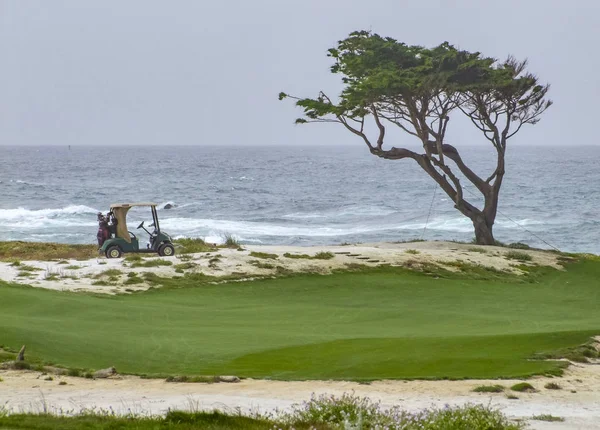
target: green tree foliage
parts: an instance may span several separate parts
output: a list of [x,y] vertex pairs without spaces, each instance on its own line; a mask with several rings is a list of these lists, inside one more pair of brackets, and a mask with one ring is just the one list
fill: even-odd
[[[497,210],[499,192],[505,172],[504,161],[507,141],[519,131],[524,124],[535,124],[552,102],[545,99],[549,86],[540,84],[535,76],[525,71],[526,61],[520,62],[511,57],[502,62],[475,52],[460,50],[446,42],[434,48],[409,45],[365,31],[358,31],[341,41],[327,53],[334,61],[330,72],[341,75],[344,87],[338,98],[332,98],[322,91],[314,98],[299,98],[280,92],[279,99],[292,98],[304,112],[304,116],[297,119],[295,123],[328,122],[340,124],[353,134],[361,138],[372,154],[385,159],[399,159],[410,158],[417,162],[453,200],[456,208],[473,221],[477,244],[494,244],[492,230]],[[485,180],[466,165],[455,147],[445,143],[447,127],[454,115],[466,115],[496,150],[497,160],[495,169]],[[397,127],[421,143],[424,151],[418,152],[400,147],[384,147],[387,127]],[[483,196],[484,203],[478,207],[467,199],[461,184],[463,178],[472,183]]]

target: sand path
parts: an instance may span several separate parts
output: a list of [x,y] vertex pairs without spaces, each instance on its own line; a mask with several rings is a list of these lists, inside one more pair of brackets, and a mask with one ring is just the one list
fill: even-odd
[[[198,384],[168,383],[163,380],[147,380],[129,376],[119,376],[115,379],[93,380],[55,375],[53,381],[47,381],[42,373],[30,371],[0,371],[0,405],[13,412],[45,410],[56,413],[72,413],[87,409],[111,409],[121,414],[132,412],[140,414],[163,414],[169,409],[198,410],[214,409],[270,412],[276,409],[287,409],[293,404],[309,399],[312,394],[340,394],[350,392],[379,401],[386,407],[398,405],[407,410],[414,411],[431,406],[458,405],[467,403],[490,404],[499,408],[511,418],[528,420],[532,429],[600,429],[600,366],[573,364],[561,378],[534,378],[529,381],[539,391],[535,393],[515,393],[519,399],[508,399],[506,393],[490,394],[473,393],[472,389],[478,385],[499,384],[507,387],[519,381],[515,380],[491,381],[379,381],[368,385],[339,381],[318,381],[288,382],[257,380],[244,380],[238,383]],[[530,419],[533,415],[548,414],[563,417],[565,421],[552,423]],[[549,390],[543,387],[549,381],[558,383],[563,389]],[[67,385],[58,385],[63,380]]]

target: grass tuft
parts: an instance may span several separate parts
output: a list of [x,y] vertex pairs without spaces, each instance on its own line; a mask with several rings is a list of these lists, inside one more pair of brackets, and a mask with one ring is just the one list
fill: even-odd
[[405,253],[411,254],[415,255],[420,254],[420,251],[413,249],[409,249],[405,250]]
[[47,243],[12,241],[5,242],[0,242],[0,261],[14,261],[15,259],[26,260],[38,260],[43,261],[75,259],[91,259],[98,255],[97,245],[77,245],[69,244]]
[[287,258],[294,259],[316,259],[325,260],[334,258],[334,254],[330,252],[319,252],[312,256],[311,256],[307,254],[298,254],[284,253],[283,256]]
[[473,392],[484,393],[499,393],[504,391],[504,386],[500,385],[482,385],[484,386],[479,386],[473,389]]
[[167,266],[171,266],[174,264],[170,261],[159,259],[150,259],[148,260],[143,261],[131,263],[131,268],[145,268],[154,267]]
[[508,248],[515,249],[528,250],[532,249],[529,245],[519,242],[515,242],[517,243],[512,243],[507,246]]
[[187,262],[180,263],[175,265],[174,268],[177,270],[182,270],[180,271],[192,269],[198,266],[197,265],[197,264],[190,261],[185,261]]
[[511,385],[511,390],[518,392],[536,392],[535,388],[530,384],[526,382],[521,382],[523,383],[518,383],[512,386]]
[[562,389],[562,388],[559,384],[554,382],[550,382],[550,383],[545,384],[544,388],[552,390],[558,390]]
[[315,259],[324,260],[332,259],[334,258],[334,254],[330,252],[318,252],[311,258]]
[[253,251],[248,254],[252,257],[264,259],[278,259],[278,255],[276,254],[261,252],[257,252]]
[[523,262],[530,261],[533,259],[531,255],[527,253],[523,252],[515,251],[510,251],[505,254],[505,258],[513,260],[521,261]]
[[183,238],[174,240],[174,244],[178,249],[178,253],[183,254],[190,254],[204,252],[214,251],[217,247],[213,244],[206,243],[203,239],[199,238]]
[[265,269],[273,269],[276,267],[275,265],[270,263],[266,263],[256,260],[250,260],[249,263],[250,264],[258,268]]
[[234,235],[229,233],[225,233],[222,237],[224,241],[223,247],[233,248],[239,248],[241,244],[240,244],[238,240]]
[[472,252],[480,253],[485,254],[487,254],[487,250],[483,248],[479,247],[471,247],[467,249],[467,251]]
[[564,418],[547,414],[543,414],[539,415],[536,415],[531,418],[533,420],[545,421],[550,422],[564,422],[565,420]]

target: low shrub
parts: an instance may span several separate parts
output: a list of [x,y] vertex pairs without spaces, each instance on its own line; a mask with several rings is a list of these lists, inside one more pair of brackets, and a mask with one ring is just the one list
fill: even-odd
[[98,279],[104,277],[117,277],[122,275],[123,273],[121,270],[117,269],[109,269],[95,275],[94,278]]
[[479,386],[473,389],[473,392],[486,393],[499,393],[504,391],[504,387],[501,385],[485,385],[483,386]]
[[275,254],[262,252],[257,252],[253,251],[251,252],[250,253],[251,258],[252,257],[264,259],[277,259],[279,255]]
[[13,364],[13,368],[17,370],[27,370],[31,369],[31,364],[25,361],[15,361]]
[[420,254],[420,251],[413,249],[409,249],[405,250],[405,253],[416,255],[416,254]]
[[510,251],[505,254],[505,257],[508,259],[515,260],[524,262],[526,261],[530,261],[532,260],[532,256],[526,253],[517,251]]
[[191,269],[197,266],[197,264],[190,261],[188,261],[186,262],[177,264],[174,266],[176,270],[186,270]]
[[319,252],[312,256],[311,256],[307,254],[298,254],[284,253],[283,256],[287,258],[294,259],[316,259],[325,260],[334,258],[334,254],[330,252]]
[[535,388],[530,384],[526,382],[522,382],[511,386],[511,390],[519,392],[536,392]]
[[211,251],[216,249],[216,246],[213,244],[209,244],[204,241],[204,239],[198,238],[182,238],[180,239],[175,239],[174,243],[178,250],[178,253],[183,254],[190,254],[202,252],[206,252]]
[[528,250],[532,248],[528,245],[520,242],[515,242],[517,243],[512,243],[508,245],[508,248],[515,249],[517,249]]
[[159,259],[152,259],[150,260],[135,262],[130,266],[133,268],[141,268],[139,267],[147,268],[152,267],[167,266],[171,266],[174,264],[170,261]]
[[487,253],[487,250],[483,249],[485,248],[475,247],[471,247],[467,249],[469,252],[473,252],[485,254]]
[[67,375],[73,377],[80,377],[81,375],[81,371],[78,369],[71,368],[67,370]]
[[238,240],[234,235],[227,233],[225,233],[222,237],[224,242],[223,246],[231,248],[239,248],[240,244]]
[[531,418],[533,420],[545,421],[552,422],[564,422],[565,420],[564,418],[547,414],[543,414],[539,415],[536,415]]
[[334,254],[330,252],[319,252],[315,254],[313,258],[315,259],[326,260],[334,258]]
[[252,260],[248,263],[258,268],[265,269],[274,269],[275,267],[275,265],[268,263],[264,263],[260,261],[256,260]]
[[552,390],[559,390],[563,388],[558,384],[553,382],[552,382],[545,384],[544,388]]
[[143,258],[141,255],[137,254],[128,254],[124,259],[124,261],[129,262],[139,262],[143,260]]
[[383,409],[379,403],[372,402],[369,398],[356,396],[352,394],[345,394],[340,397],[322,395],[318,397],[313,396],[309,401],[292,407],[292,411],[282,416],[282,422],[293,427],[308,426],[315,428],[353,428],[360,429],[383,428],[408,430],[427,429],[461,430],[466,429],[478,429],[482,428],[498,430],[516,430],[525,428],[523,423],[513,423],[499,411],[488,406],[467,404],[463,406],[425,409],[415,413],[410,413],[398,407]]

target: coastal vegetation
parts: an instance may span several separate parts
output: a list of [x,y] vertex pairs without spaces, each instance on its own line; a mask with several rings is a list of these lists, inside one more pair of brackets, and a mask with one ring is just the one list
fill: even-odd
[[[505,173],[505,157],[508,141],[526,125],[535,125],[552,102],[546,98],[550,85],[540,83],[535,75],[526,71],[527,62],[510,57],[503,61],[457,48],[447,42],[432,48],[413,46],[367,31],[355,31],[328,51],[328,56],[334,59],[330,71],[341,76],[343,88],[339,97],[331,97],[321,90],[315,98],[296,97],[280,92],[279,99],[292,98],[305,114],[296,120],[296,124],[313,123],[336,123],[364,142],[370,153],[378,157],[391,160],[413,159],[450,198],[457,210],[473,222],[477,245],[494,245],[493,227],[498,209],[498,200]],[[464,161],[457,148],[446,143],[446,133],[465,117],[481,135],[481,140],[492,148],[495,157],[493,171],[483,176],[473,171]],[[422,152],[404,148],[384,148],[385,139],[395,130],[406,135],[422,146]],[[469,182],[474,191],[462,187],[463,178]]]
[[425,409],[414,413],[409,413],[397,407],[386,409],[366,398],[346,394],[340,397],[330,396],[313,397],[308,401],[293,406],[291,411],[277,415],[256,413],[249,416],[234,412],[211,411],[207,412],[199,411],[196,405],[192,403],[189,411],[169,410],[164,417],[137,415],[133,413],[123,417],[115,416],[114,411],[92,411],[74,416],[52,415],[48,413],[32,414],[9,414],[0,412],[0,428],[20,429],[41,428],[50,430],[109,429],[134,429],[138,430],[163,429],[253,430],[292,429],[336,430],[349,429],[378,428],[410,430],[433,430],[440,429],[451,430],[480,429],[485,422],[485,429],[502,430],[519,430],[525,427],[524,423],[511,421],[498,410],[488,406],[474,405],[468,404],[463,406]]

